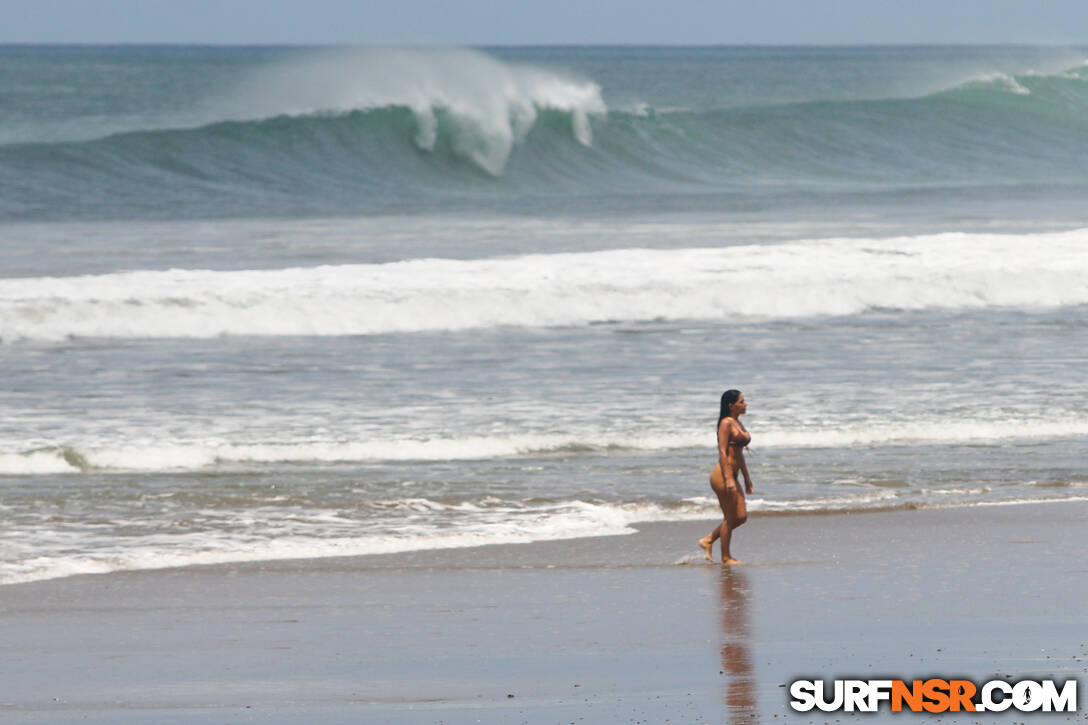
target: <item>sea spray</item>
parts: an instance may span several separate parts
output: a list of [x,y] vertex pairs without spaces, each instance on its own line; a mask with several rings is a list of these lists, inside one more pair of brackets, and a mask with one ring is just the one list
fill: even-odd
[[492,175],[500,175],[515,144],[521,143],[531,131],[542,109],[569,113],[572,136],[587,147],[593,141],[589,117],[607,112],[598,84],[525,64],[505,62],[480,51],[451,48],[418,49],[400,48],[330,50],[284,62],[259,70],[240,84],[233,99],[218,101],[218,114],[234,120],[258,120],[279,115],[300,116],[404,108],[410,110],[416,124],[415,143],[422,150],[433,151],[441,142]]

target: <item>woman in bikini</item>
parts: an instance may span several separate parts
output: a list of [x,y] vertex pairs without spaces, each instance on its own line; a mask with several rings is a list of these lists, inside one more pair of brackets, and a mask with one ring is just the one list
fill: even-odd
[[[710,484],[718,499],[724,516],[723,523],[698,542],[708,561],[714,562],[712,551],[714,542],[720,538],[722,553],[722,565],[742,563],[732,557],[730,547],[732,532],[747,521],[745,493],[752,494],[753,488],[742,449],[751,441],[751,437],[738,418],[747,411],[743,394],[736,390],[727,390],[722,396],[717,431],[719,460],[710,477]],[[745,485],[744,492],[740,488],[737,478],[738,471],[743,474]]]

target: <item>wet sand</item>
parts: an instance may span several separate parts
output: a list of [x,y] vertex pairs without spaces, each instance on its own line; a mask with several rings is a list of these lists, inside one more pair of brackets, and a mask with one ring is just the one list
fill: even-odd
[[[791,712],[785,684],[804,678],[961,676],[975,681],[1003,677],[1081,677],[1081,712],[1044,716],[1047,722],[1084,720],[1088,666],[1088,502],[837,515],[753,517],[734,537],[734,553],[749,564],[727,568],[703,563],[696,542],[714,522],[644,524],[635,535],[396,555],[232,565],[76,577],[0,587],[0,721],[32,723],[612,723],[803,722],[842,719]],[[915,716],[883,714],[875,719],[910,720]],[[1008,716],[987,718],[1007,722],[1031,718]]]

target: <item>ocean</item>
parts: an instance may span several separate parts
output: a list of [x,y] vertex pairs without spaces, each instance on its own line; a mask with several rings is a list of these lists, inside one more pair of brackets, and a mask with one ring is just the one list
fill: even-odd
[[[722,390],[739,387],[749,402],[751,509],[757,516],[937,507],[958,509],[1088,497],[1088,47],[658,47],[400,48],[0,46],[0,520],[0,584],[92,573],[226,562],[343,556],[630,533],[637,522],[720,518],[707,479],[716,459],[714,429]],[[701,555],[694,541],[677,543],[678,558]]]

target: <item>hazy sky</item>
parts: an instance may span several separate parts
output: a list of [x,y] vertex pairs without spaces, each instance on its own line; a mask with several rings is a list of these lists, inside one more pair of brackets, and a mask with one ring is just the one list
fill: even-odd
[[531,44],[865,44],[912,43],[999,43],[1088,44],[1088,0],[1077,0],[771,0],[369,0],[0,0],[0,43],[124,43],[155,42],[233,44],[263,43],[438,44],[472,45]]

